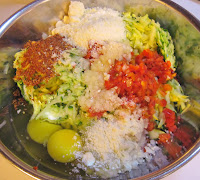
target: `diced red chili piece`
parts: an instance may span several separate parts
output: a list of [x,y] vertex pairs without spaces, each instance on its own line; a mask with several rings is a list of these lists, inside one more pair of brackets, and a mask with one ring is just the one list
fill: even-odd
[[167,103],[168,102],[164,99],[162,99],[161,101],[160,99],[160,104],[162,107],[166,107]]
[[149,121],[148,124],[147,131],[152,131],[154,129],[155,125],[154,121]]
[[164,133],[166,134],[160,134],[159,137],[158,143],[160,143],[160,144],[168,142],[170,140],[171,136],[169,133]]
[[38,166],[34,166],[33,168],[36,172],[38,170]]
[[91,109],[93,108],[89,108],[88,113],[89,111],[89,116],[91,117],[95,117],[96,115],[97,118],[101,118],[103,115],[105,111],[101,112],[96,112]]
[[163,86],[163,90],[166,91],[171,91],[172,89],[171,85],[169,84],[164,84]]
[[163,111],[163,112],[165,116],[166,122],[165,120],[166,126],[167,127],[169,131],[174,132],[177,128],[175,124],[175,120],[176,116],[175,118],[175,112],[167,108],[166,107]]
[[102,49],[103,45],[100,44],[96,42],[92,44],[90,42],[89,46],[89,50],[88,48],[87,53],[85,57],[83,58],[88,59],[96,59],[100,56],[98,55],[102,55]]

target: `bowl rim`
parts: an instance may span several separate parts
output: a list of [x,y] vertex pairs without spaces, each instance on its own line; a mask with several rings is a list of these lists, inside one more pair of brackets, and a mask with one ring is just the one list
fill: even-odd
[[[160,179],[165,177],[171,174],[179,169],[195,157],[200,151],[200,137],[191,148],[182,156],[174,162],[168,166],[146,175],[136,178],[137,180]],[[0,141],[0,152],[6,159],[12,163],[12,165],[21,171],[30,176],[33,178],[40,180],[41,179],[45,180],[54,179],[61,179],[63,178],[59,178],[51,176],[51,177],[47,174],[46,173],[34,170],[31,166],[25,163],[24,163],[7,149],[3,144],[1,140]],[[0,39],[8,29],[21,17],[39,5],[52,0],[36,0],[19,9],[16,13],[15,13],[5,20],[0,26]],[[175,10],[176,11],[182,15],[200,32],[200,20],[199,20],[193,15],[181,6],[174,2],[170,0],[153,0]]]

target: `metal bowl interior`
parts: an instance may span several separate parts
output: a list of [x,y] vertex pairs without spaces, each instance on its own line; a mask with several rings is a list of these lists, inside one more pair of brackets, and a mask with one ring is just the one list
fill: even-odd
[[[14,54],[29,40],[37,40],[41,39],[43,33],[47,33],[53,21],[58,20],[65,8],[64,4],[69,3],[65,0],[39,0],[30,4],[22,9],[1,25],[0,30],[0,82],[0,132],[0,152],[8,158],[17,167],[37,178],[44,179],[76,179],[82,178],[76,174],[69,175],[70,164],[66,166],[60,163],[55,163],[49,156],[45,148],[29,139],[27,134],[26,127],[32,112],[32,106],[26,103],[20,107],[22,113],[17,112],[14,107],[13,103],[21,101],[21,96],[14,96],[13,93],[16,89],[16,85],[13,81],[14,71],[12,67],[12,63],[14,59]],[[177,60],[179,63],[178,70],[181,82],[185,89],[185,93],[198,102],[200,102],[200,70],[198,71],[187,67],[187,62],[194,63],[200,60],[200,22],[179,6],[172,2],[165,0],[160,1],[148,0],[114,0],[110,1],[104,0],[82,0],[87,8],[96,6],[109,7],[121,11],[132,9],[136,13],[141,15],[146,14],[160,23],[162,27],[168,29],[174,41]],[[196,138],[196,140],[191,148],[181,157],[166,167],[154,172],[136,179],[159,179],[173,172],[182,166],[195,156],[200,150],[200,139]],[[185,114],[185,120],[189,122],[195,126],[197,133],[199,133],[200,123],[200,113],[192,111]],[[31,167],[38,166],[39,168],[37,172]],[[89,179],[82,171],[83,179]]]

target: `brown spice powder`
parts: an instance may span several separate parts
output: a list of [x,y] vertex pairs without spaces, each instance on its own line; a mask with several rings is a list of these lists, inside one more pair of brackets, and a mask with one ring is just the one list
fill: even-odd
[[36,86],[40,84],[42,82],[46,82],[51,78],[55,76],[55,72],[53,66],[57,61],[58,57],[60,57],[62,51],[72,47],[66,43],[63,39],[63,37],[57,34],[56,35],[48,37],[47,39],[43,39],[38,41],[30,41],[25,44],[24,48],[26,48],[27,49],[24,55],[22,60],[21,67],[17,69],[16,73],[15,80],[22,80],[25,85],[30,86]]

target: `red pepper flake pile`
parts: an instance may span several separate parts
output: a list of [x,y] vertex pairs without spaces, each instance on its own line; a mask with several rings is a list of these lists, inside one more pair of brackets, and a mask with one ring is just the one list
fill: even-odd
[[[120,97],[125,97],[129,100],[133,100],[136,104],[141,104],[141,107],[147,107],[147,111],[145,112],[144,117],[151,119],[155,111],[155,104],[158,100],[156,97],[156,93],[159,88],[164,88],[171,89],[168,86],[164,87],[163,86],[168,80],[173,79],[176,75],[171,68],[171,64],[168,60],[166,63],[163,59],[163,56],[159,55],[156,51],[144,50],[141,54],[135,57],[135,64],[131,64],[126,60],[120,61],[116,61],[114,65],[111,69],[109,73],[111,78],[107,81],[105,81],[105,88],[110,89],[114,87],[118,87],[117,91]],[[161,105],[165,106],[166,102],[162,100]]]
[[56,35],[48,37],[48,38],[37,41],[30,41],[26,43],[24,47],[26,50],[23,57],[22,56],[22,61],[18,69],[17,67],[16,75],[14,79],[17,81],[22,80],[25,85],[30,86],[36,86],[40,84],[42,82],[46,82],[51,78],[55,76],[55,74],[53,66],[57,61],[58,58],[62,51],[65,50],[70,47],[63,39],[64,38],[57,34]]

